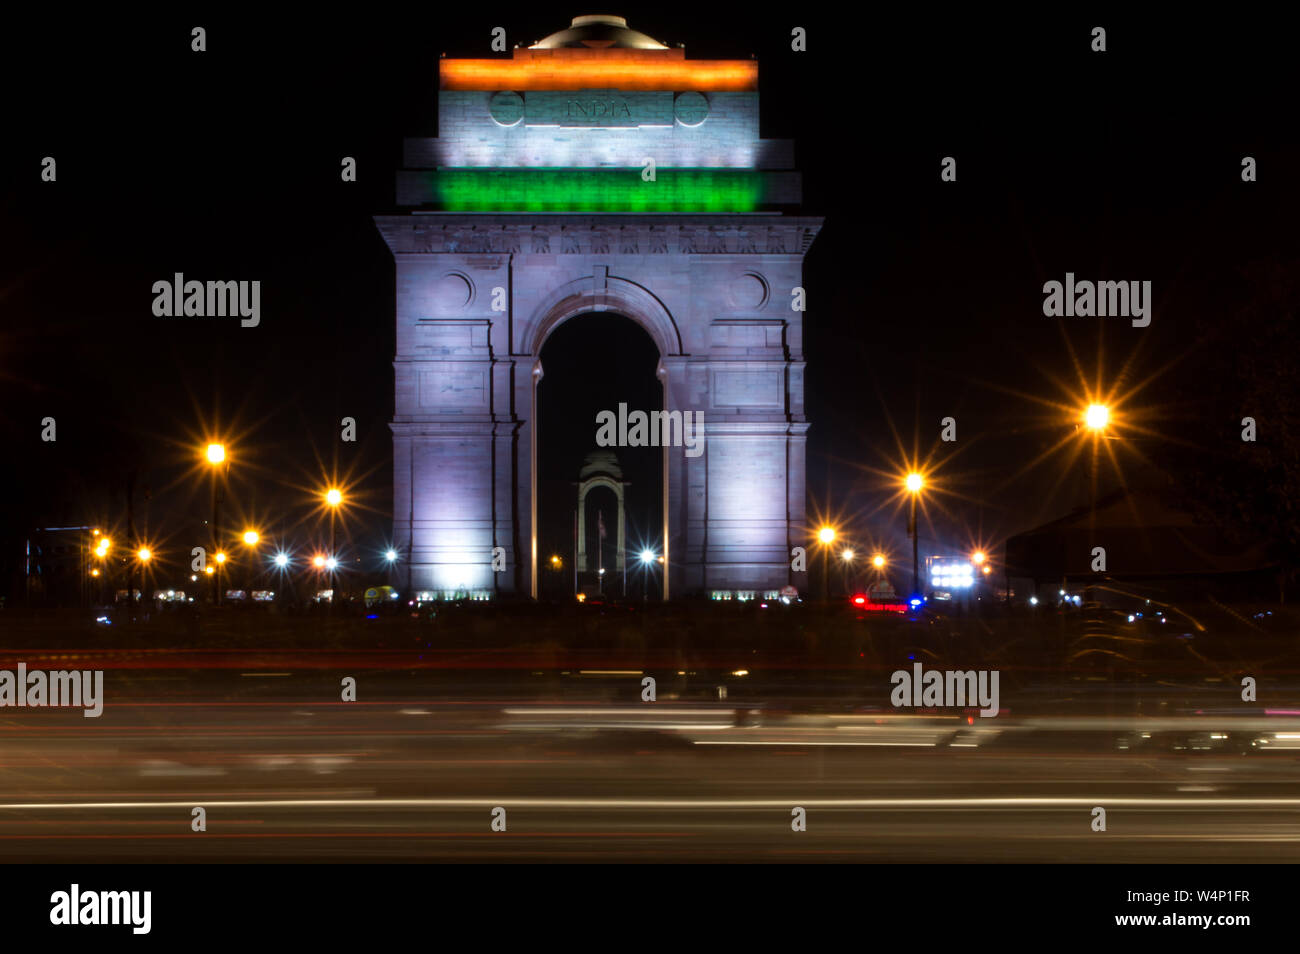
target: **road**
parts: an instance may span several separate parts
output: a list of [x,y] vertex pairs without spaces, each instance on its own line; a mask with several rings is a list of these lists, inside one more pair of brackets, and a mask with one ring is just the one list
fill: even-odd
[[[1300,851],[1300,714],[1164,714],[1158,717],[1075,710],[1017,712],[1015,705],[995,719],[884,711],[798,712],[773,699],[738,707],[724,700],[638,700],[638,682],[623,675],[508,682],[474,673],[358,672],[359,702],[339,702],[339,673],[277,669],[212,672],[119,669],[110,672],[104,715],[87,720],[78,709],[0,709],[0,853],[6,862],[37,861],[558,861],[1195,862],[1296,861]],[[806,831],[792,831],[793,809],[805,809]],[[206,831],[191,830],[195,807],[206,812]],[[1106,831],[1092,830],[1096,806],[1105,809]],[[495,808],[504,809],[504,832],[492,829]]]

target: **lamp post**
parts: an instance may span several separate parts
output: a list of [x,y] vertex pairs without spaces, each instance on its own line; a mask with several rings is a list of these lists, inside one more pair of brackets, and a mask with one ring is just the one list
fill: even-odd
[[[108,582],[111,592],[111,575],[109,571],[109,564],[107,558],[111,548],[111,539],[106,536],[98,536],[96,540],[95,555],[103,564],[103,578],[100,584],[100,597],[103,597],[103,584]],[[92,571],[92,576],[100,577],[102,571],[97,568]]]
[[326,564],[326,559],[323,555],[318,553],[310,561],[311,565],[317,572],[317,576],[313,585],[316,588],[315,593],[310,602],[313,612],[319,599],[320,583],[323,578],[323,574]]
[[[127,533],[128,547],[134,543],[138,546],[139,542],[136,533],[133,506],[135,480],[136,476],[133,471],[126,479],[126,495]],[[135,624],[135,600],[134,596],[135,564],[128,558],[126,562],[126,578],[127,590],[128,618],[131,624]],[[143,569],[141,575],[143,591]]]
[[329,577],[331,593],[330,606],[330,614],[334,615],[338,591],[335,578],[335,569],[337,565],[336,543],[335,532],[337,511],[343,500],[342,492],[336,488],[331,488],[326,491],[324,498],[330,513],[330,542]]
[[912,472],[905,478],[905,487],[911,495],[910,508],[910,528],[912,540],[913,562],[913,577],[912,594],[913,598],[920,597],[919,576],[919,556],[917,514],[917,501],[925,481],[919,472]]
[[[1095,533],[1098,473],[1097,469],[1098,441],[1106,439],[1106,433],[1110,420],[1110,411],[1108,405],[1092,403],[1084,411],[1082,417],[1083,425],[1093,438],[1089,456],[1088,474],[1089,490],[1089,533],[1090,543],[1095,544],[1093,537]],[[1094,604],[1095,588],[1089,583],[1084,586],[1084,611],[1094,619],[1099,615]]]
[[[224,444],[218,443],[211,443],[207,445],[205,456],[212,469],[212,553],[217,554],[220,548],[219,499],[219,481],[224,472],[228,473],[229,465]],[[219,574],[213,572],[213,600],[215,605],[220,603],[220,589]]]
[[651,568],[656,560],[656,555],[654,551],[647,548],[640,552],[640,558],[643,568],[643,604],[648,601],[648,576]]
[[95,543],[101,532],[98,528],[82,528],[91,530],[91,534],[88,540],[89,546],[81,553],[80,568],[84,579],[82,591],[82,601],[84,605],[94,606],[96,598],[96,584],[89,581],[98,579],[99,573],[98,569],[91,567],[86,553],[96,554]]
[[214,556],[216,567],[213,576],[215,585],[219,595],[221,591],[224,566],[227,560],[227,554],[222,550],[218,549]]
[[[275,567],[276,592],[281,594],[280,603],[284,602],[283,589],[287,581],[289,594],[287,598],[293,603],[297,603],[297,594],[289,568],[291,560],[288,554],[282,550],[278,550],[275,554],[272,561]],[[283,543],[283,535],[281,535],[279,543]]]
[[[141,594],[141,603],[143,604],[147,586],[146,578],[148,565],[153,556],[151,549],[146,546],[140,546],[136,553],[136,558],[140,566]],[[132,606],[132,618],[134,621],[134,595],[130,582],[128,582],[128,596]]]
[[247,597],[251,604],[252,598],[252,586],[254,581],[255,567],[258,557],[256,549],[261,537],[259,532],[251,528],[245,530],[242,536],[243,543],[249,552],[248,561],[248,568],[245,575]]
[[824,606],[828,599],[828,556],[830,546],[836,538],[837,534],[834,528],[824,524],[818,531],[817,538],[822,545],[821,597],[821,601]]

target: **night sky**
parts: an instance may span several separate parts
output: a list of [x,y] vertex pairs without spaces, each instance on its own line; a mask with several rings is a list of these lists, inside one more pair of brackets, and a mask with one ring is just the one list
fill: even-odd
[[[1244,413],[1267,418],[1269,408],[1240,408],[1223,388],[1206,388],[1253,326],[1240,319],[1254,292],[1242,269],[1300,262],[1292,31],[1251,9],[1249,21],[1146,22],[1096,9],[1016,18],[922,10],[911,21],[835,10],[646,5],[612,9],[532,5],[524,9],[426,6],[417,13],[372,9],[268,19],[266,14],[71,15],[17,22],[0,43],[7,97],[0,202],[0,437],[8,486],[0,521],[6,589],[11,591],[26,532],[37,525],[123,524],[126,480],[135,474],[137,521],[152,539],[188,549],[187,527],[207,515],[207,484],[196,454],[209,435],[222,434],[232,451],[230,520],[291,529],[304,541],[319,528],[311,492],[337,479],[350,487],[349,538],[369,560],[390,537],[394,330],[393,262],[370,217],[391,210],[403,136],[436,135],[438,56],[487,56],[492,26],[526,46],[583,13],[617,12],[635,28],[699,58],[758,55],[764,138],[795,138],[807,212],[827,216],[805,268],[810,514],[829,511],[860,535],[902,546],[904,519],[888,504],[906,452],[937,463],[931,532],[940,542],[998,541],[1076,506],[1081,485],[1056,455],[1029,471],[1026,465],[1070,431],[1062,407],[1083,399],[1082,375],[1125,390],[1151,378],[1128,406],[1145,431],[1143,456],[1160,463],[1160,434],[1176,431],[1209,455]],[[200,279],[261,279],[262,323],[153,317],[151,284],[177,272]],[[1151,280],[1156,307],[1148,329],[1118,318],[1044,318],[1042,283],[1073,271],[1080,279]],[[613,375],[609,337],[556,334],[556,364]],[[653,462],[631,462],[629,479],[647,488],[656,479]],[[340,157],[357,157],[359,183],[339,181]],[[939,444],[940,418],[957,418],[958,443]],[[790,52],[790,27],[807,27],[809,52]],[[191,53],[189,29],[206,26],[209,52]],[[1108,28],[1108,53],[1090,52],[1090,29]],[[356,418],[358,442],[339,442],[339,418]],[[57,157],[58,183],[39,181],[44,155]],[[957,182],[940,182],[941,157],[957,157]],[[1259,182],[1240,181],[1244,155],[1258,160]],[[43,417],[57,419],[57,442],[41,442]],[[548,458],[549,480],[564,469]]]

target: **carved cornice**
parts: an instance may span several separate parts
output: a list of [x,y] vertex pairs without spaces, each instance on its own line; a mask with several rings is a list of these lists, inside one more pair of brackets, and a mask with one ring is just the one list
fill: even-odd
[[645,255],[652,254],[805,255],[824,222],[818,217],[773,215],[769,216],[555,216],[533,215],[504,216],[453,214],[376,215],[375,222],[392,253]]

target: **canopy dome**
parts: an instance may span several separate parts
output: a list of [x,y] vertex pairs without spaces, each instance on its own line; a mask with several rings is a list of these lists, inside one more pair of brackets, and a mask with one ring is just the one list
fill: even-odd
[[597,449],[588,454],[585,458],[579,476],[580,480],[585,480],[593,476],[607,476],[619,481],[623,480],[623,473],[613,450]]
[[642,33],[628,28],[626,19],[618,16],[602,15],[590,15],[573,18],[570,28],[552,34],[534,44],[531,48],[537,49],[584,48],[597,49],[669,49],[665,45]]

